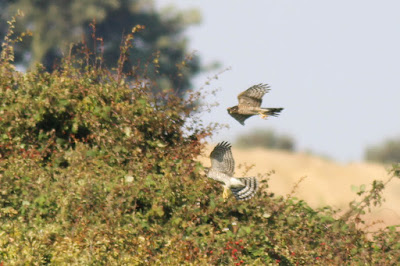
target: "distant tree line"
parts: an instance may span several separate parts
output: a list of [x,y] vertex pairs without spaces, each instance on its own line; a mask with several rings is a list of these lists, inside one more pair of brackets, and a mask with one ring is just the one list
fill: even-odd
[[295,149],[295,142],[292,137],[288,135],[280,134],[271,129],[255,129],[248,133],[243,134],[238,136],[235,142],[236,146],[244,148],[260,147],[272,149],[279,149],[283,150],[292,151]]
[[389,139],[377,145],[368,147],[365,152],[365,160],[370,161],[385,163],[396,163],[400,162],[400,138],[392,138],[394,139]]

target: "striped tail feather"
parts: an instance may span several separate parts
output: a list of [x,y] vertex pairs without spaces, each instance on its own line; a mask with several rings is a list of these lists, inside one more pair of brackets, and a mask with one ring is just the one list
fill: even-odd
[[275,117],[279,115],[280,113],[284,108],[262,108],[263,115],[264,114],[268,116],[275,116]]
[[258,189],[258,180],[254,177],[246,177],[244,178],[237,178],[245,185],[242,187],[231,187],[231,190],[237,200],[247,200],[253,197],[256,193]]

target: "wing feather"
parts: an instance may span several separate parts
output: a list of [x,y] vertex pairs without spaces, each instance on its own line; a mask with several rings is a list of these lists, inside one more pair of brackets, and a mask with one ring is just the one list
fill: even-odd
[[231,144],[225,141],[218,143],[216,147],[213,150],[210,155],[211,163],[211,168],[219,172],[221,172],[231,177],[233,177],[235,164],[231,150]]
[[245,120],[254,115],[247,115],[235,113],[230,113],[231,116],[235,119],[241,124],[244,125]]
[[260,107],[262,102],[262,98],[266,93],[270,91],[269,86],[265,84],[260,83],[249,88],[238,95],[239,107],[241,106]]

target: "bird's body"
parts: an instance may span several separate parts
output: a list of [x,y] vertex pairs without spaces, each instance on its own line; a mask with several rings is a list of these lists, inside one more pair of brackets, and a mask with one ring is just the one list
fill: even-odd
[[233,177],[212,169],[210,169],[207,176],[226,186],[229,188],[232,187],[242,187],[243,185],[243,183],[237,178]]
[[210,155],[211,163],[211,167],[208,172],[208,177],[213,179],[221,183],[224,187],[224,199],[227,195],[227,190],[230,189],[234,195],[238,200],[244,200],[249,199],[254,196],[258,188],[258,182],[255,177],[251,177],[239,178],[233,177],[234,171],[234,161],[231,150],[231,145],[227,142],[221,142],[214,148]]
[[266,84],[259,84],[251,87],[245,91],[239,94],[238,97],[239,104],[235,106],[228,108],[228,113],[240,123],[243,125],[245,120],[254,115],[260,115],[265,120],[268,116],[278,116],[283,109],[284,108],[262,108],[261,105],[262,101],[262,97],[269,91],[269,86]]

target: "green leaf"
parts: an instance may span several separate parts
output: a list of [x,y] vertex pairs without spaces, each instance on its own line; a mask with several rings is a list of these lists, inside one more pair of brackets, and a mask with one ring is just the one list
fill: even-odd
[[65,107],[69,105],[69,100],[65,99],[61,99],[60,101],[59,99],[59,103],[60,105]]
[[86,156],[89,157],[93,157],[97,156],[98,152],[94,150],[90,150],[86,151]]
[[178,217],[173,219],[172,220],[172,224],[174,225],[178,225],[179,226],[181,224],[182,220],[182,218]]
[[246,234],[250,234],[251,232],[251,228],[247,226],[243,226],[238,230],[243,230]]
[[56,141],[57,144],[62,145],[64,145],[68,142],[64,139],[62,138],[57,138]]
[[72,126],[72,131],[75,135],[77,133],[79,128],[79,124],[76,122],[74,122]]

